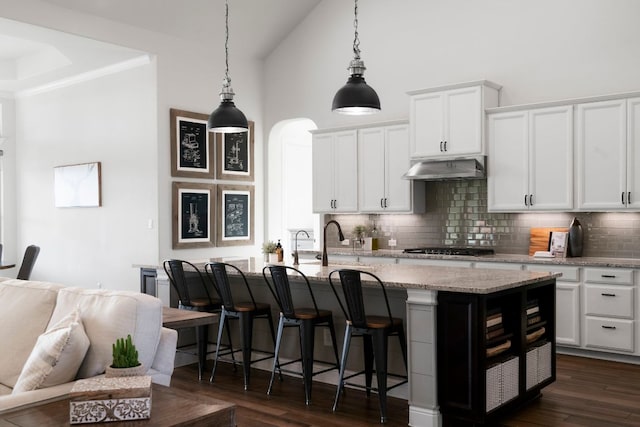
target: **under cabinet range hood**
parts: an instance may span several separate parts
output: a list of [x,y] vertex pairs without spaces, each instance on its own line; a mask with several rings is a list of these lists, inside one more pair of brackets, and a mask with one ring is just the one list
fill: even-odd
[[480,179],[486,177],[485,164],[485,155],[478,157],[472,157],[449,159],[431,159],[417,160],[402,178],[410,180],[435,181],[441,180]]

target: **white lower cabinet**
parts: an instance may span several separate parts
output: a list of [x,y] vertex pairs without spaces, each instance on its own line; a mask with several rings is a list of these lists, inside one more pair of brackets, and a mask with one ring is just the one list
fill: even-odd
[[585,348],[602,349],[617,352],[631,353],[636,352],[635,327],[636,318],[635,311],[635,296],[637,292],[635,284],[634,271],[630,269],[598,268],[585,268],[584,299]]
[[537,264],[526,265],[526,270],[541,272],[559,272],[564,274],[556,280],[556,345],[580,346],[581,342],[580,337],[581,309],[580,311],[580,268],[572,266],[561,266]]

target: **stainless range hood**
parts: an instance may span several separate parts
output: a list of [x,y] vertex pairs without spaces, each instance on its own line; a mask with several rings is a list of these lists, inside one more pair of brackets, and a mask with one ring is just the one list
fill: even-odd
[[485,156],[472,157],[449,159],[431,159],[419,160],[404,174],[402,178],[412,180],[433,181],[455,179],[478,179],[486,177],[485,166]]

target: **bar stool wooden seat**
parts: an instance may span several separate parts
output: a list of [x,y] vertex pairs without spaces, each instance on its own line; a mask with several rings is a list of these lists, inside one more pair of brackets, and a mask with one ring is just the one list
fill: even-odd
[[[274,352],[258,350],[262,353],[267,353],[266,357],[259,357],[252,360],[252,353],[253,325],[255,319],[266,319],[270,329],[272,341],[275,347],[275,337],[270,304],[256,301],[244,273],[237,267],[231,264],[220,262],[212,262],[205,265],[205,272],[213,281],[216,285],[222,299],[217,342],[220,343],[224,328],[229,332],[228,320],[239,320],[239,324],[241,340],[241,348],[236,350],[231,349],[221,354],[219,343],[216,348],[214,363],[210,379],[213,383],[218,360],[225,355],[241,351],[243,368],[244,390],[248,390],[250,379],[250,368],[251,364],[274,357]],[[244,285],[249,300],[237,302],[234,298],[234,293],[227,269],[233,270],[241,278],[240,283]],[[235,359],[233,359],[234,366],[235,370]]]
[[[399,338],[405,369],[407,369],[407,357],[406,340],[402,319],[393,317],[391,311],[385,287],[381,280],[373,274],[365,271],[349,269],[333,270],[329,275],[329,283],[346,318],[345,336],[340,364],[340,371],[336,394],[332,410],[336,411],[341,393],[345,385],[365,389],[368,397],[371,391],[378,392],[380,412],[380,422],[385,423],[387,419],[387,411],[386,398],[388,391],[408,382],[407,375],[392,374],[387,371],[388,355],[388,338],[395,335]],[[362,287],[361,275],[365,275],[370,282],[378,285],[383,295],[386,307],[386,315],[367,315],[365,311],[365,302]],[[364,352],[364,370],[353,373],[345,377],[345,371],[352,337],[362,337]],[[341,299],[334,283],[335,275],[339,276],[346,308]],[[348,380],[365,373],[365,387],[357,383],[348,382]],[[400,380],[389,387],[387,379],[391,376]],[[372,376],[376,372],[377,386],[372,388]]]
[[[332,311],[323,309],[319,309],[310,284],[306,276],[299,270],[293,267],[281,265],[268,265],[262,269],[264,278],[280,308],[278,327],[275,351],[276,356],[273,366],[267,394],[271,395],[276,368],[280,368],[284,372],[300,375],[300,371],[286,370],[281,368],[294,363],[302,362],[302,374],[305,391],[305,405],[311,405],[312,378],[316,375],[335,369],[339,369],[339,361],[335,331]],[[317,361],[330,366],[314,371],[314,353],[315,327],[327,327],[330,332],[335,358],[335,363],[331,362]],[[299,328],[301,358],[281,364],[278,359],[279,351],[281,347],[283,331],[287,327],[295,327]],[[296,307],[291,290],[288,273],[303,281],[306,285],[313,307]],[[267,276],[267,271],[270,271],[271,282]]]

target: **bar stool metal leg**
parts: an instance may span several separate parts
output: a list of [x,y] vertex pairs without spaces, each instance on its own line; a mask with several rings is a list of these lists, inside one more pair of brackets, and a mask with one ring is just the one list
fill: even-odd
[[340,364],[339,377],[338,381],[336,394],[332,410],[334,412],[336,411],[341,393],[344,387],[344,377],[345,369],[349,351],[351,338],[351,333],[352,327],[350,323],[347,323],[344,339],[341,359]]
[[267,392],[267,396],[271,394],[275,373],[277,366],[279,369],[279,362],[278,358],[284,326],[284,317],[282,313],[280,313],[276,338],[275,345],[274,356],[274,360],[271,375]]

